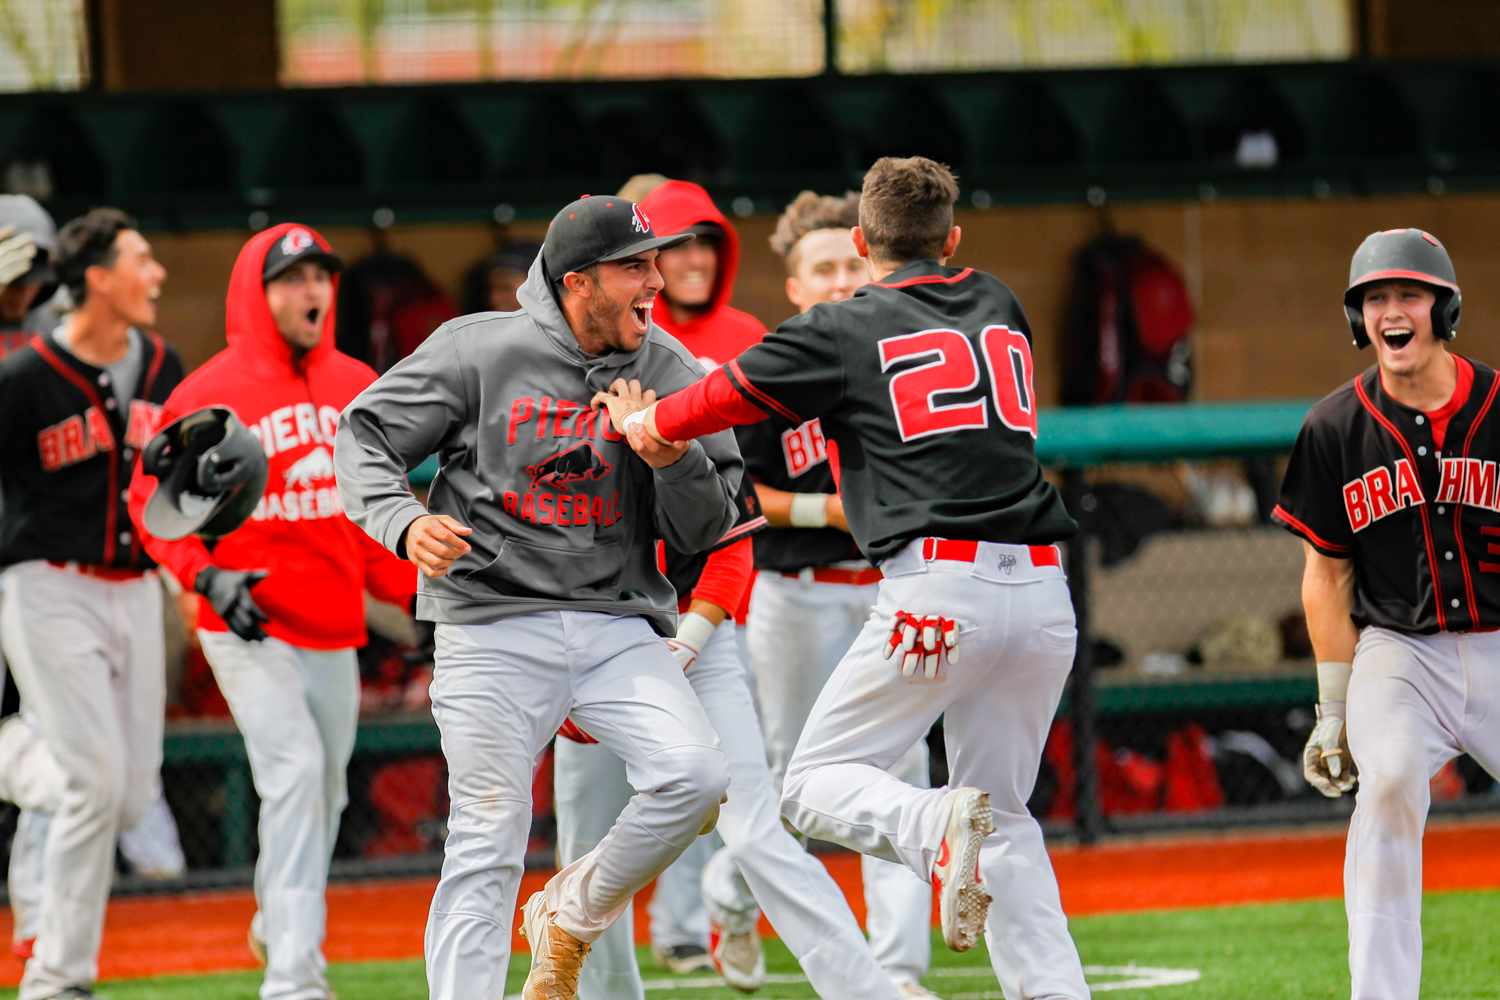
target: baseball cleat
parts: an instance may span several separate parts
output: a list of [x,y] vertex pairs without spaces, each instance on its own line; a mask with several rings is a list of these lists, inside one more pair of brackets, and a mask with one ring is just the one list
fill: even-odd
[[664,948],[652,944],[651,949],[653,957],[658,967],[665,971],[680,975],[713,970],[713,961],[706,949],[697,944],[685,944]]
[[951,810],[937,860],[932,870],[932,881],[939,888],[941,923],[944,940],[950,949],[957,952],[967,951],[975,946],[984,927],[992,896],[984,889],[978,866],[980,849],[985,838],[996,829],[987,794],[972,786],[952,790],[948,796]]
[[261,968],[266,968],[268,964],[268,954],[265,942],[256,936],[253,924],[247,931],[247,945],[249,949]]
[[82,985],[73,985],[49,996],[44,1000],[99,1000],[98,996],[87,987]]
[[523,909],[522,936],[527,941],[533,956],[531,966],[521,993],[522,1000],[572,1000],[576,997],[582,962],[591,948],[557,926],[546,909],[543,891],[537,891],[529,898]]
[[710,923],[710,952],[714,967],[729,986],[746,993],[754,992],[764,985],[766,974],[766,965],[763,947],[756,928],[752,926],[748,933],[728,933],[719,924]]
[[13,940],[10,945],[10,953],[15,957],[23,961],[29,960],[33,956],[35,941],[35,937],[20,939]]
[[940,996],[924,986],[919,982],[911,980],[892,981],[901,1000],[943,1000]]

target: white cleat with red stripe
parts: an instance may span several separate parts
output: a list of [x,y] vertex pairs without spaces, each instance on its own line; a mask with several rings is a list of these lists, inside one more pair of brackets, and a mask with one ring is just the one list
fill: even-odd
[[991,899],[982,882],[978,867],[980,849],[986,837],[996,830],[987,794],[972,786],[952,790],[948,796],[951,809],[944,838],[932,874],[932,881],[939,890],[941,923],[944,940],[950,949],[959,953],[974,948],[984,928]]

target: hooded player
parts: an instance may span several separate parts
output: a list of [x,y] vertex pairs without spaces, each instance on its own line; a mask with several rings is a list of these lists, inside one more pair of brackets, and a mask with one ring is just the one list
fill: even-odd
[[203,649],[244,739],[261,808],[255,887],[258,908],[249,932],[251,948],[266,967],[262,1000],[325,1000],[330,996],[323,954],[326,874],[347,794],[345,773],[358,721],[359,686],[355,649],[366,642],[363,593],[408,609],[416,596],[417,571],[381,548],[344,516],[334,478],[333,445],[340,411],[376,377],[369,367],[335,350],[333,307],[340,263],[321,236],[306,227],[284,223],[253,236],[242,249],[230,279],[226,317],[228,347],[184,380],[166,403],[165,422],[210,405],[228,406],[259,439],[271,465],[265,495],[245,525],[210,548],[195,536],[172,542],[150,536],[142,525],[144,510],[157,485],[156,477],[138,474],[131,488],[131,513],[150,553],[201,596],[198,630]]
[[1311,408],[1294,447],[1273,518],[1303,540],[1306,558],[1302,595],[1319,675],[1318,721],[1304,753],[1304,775],[1326,796],[1337,797],[1353,788],[1355,765],[1361,790],[1349,827],[1344,878],[1353,1000],[1416,1000],[1421,972],[1422,833],[1430,802],[1430,780],[1445,763],[1466,752],[1492,775],[1500,776],[1500,692],[1494,681],[1500,656],[1500,589],[1494,584],[1500,515],[1495,469],[1500,443],[1492,407],[1500,384],[1493,369],[1447,350],[1460,317],[1461,295],[1449,254],[1433,235],[1413,228],[1371,234],[1355,253],[1343,302],[1357,348],[1373,345],[1376,364]]

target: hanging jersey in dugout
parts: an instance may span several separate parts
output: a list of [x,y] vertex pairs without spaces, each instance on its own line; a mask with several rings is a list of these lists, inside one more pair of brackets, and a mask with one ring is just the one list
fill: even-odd
[[1310,409],[1293,449],[1273,518],[1325,556],[1354,560],[1355,587],[1351,617],[1358,626],[1372,625],[1413,634],[1500,628],[1500,489],[1496,469],[1500,440],[1493,409],[1499,381],[1494,370],[1476,361],[1458,359],[1472,366],[1473,380],[1467,399],[1450,415],[1439,447],[1429,415],[1394,400],[1384,390],[1377,365],[1333,392]]
[[1029,326],[1013,293],[993,276],[968,268],[950,268],[926,259],[905,266],[881,281],[868,283],[843,303],[821,304],[792,320],[722,369],[743,397],[771,415],[773,425],[788,431],[817,417],[853,534],[867,558],[879,562],[921,535],[1020,544],[1048,544],[1071,536],[1077,531],[1054,488],[1045,481],[1035,455],[1037,420]]

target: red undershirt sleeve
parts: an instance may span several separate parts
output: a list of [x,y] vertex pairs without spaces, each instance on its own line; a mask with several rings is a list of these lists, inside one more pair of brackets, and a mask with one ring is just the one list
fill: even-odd
[[707,601],[725,610],[731,616],[739,605],[751,578],[753,563],[752,541],[748,537],[708,554],[706,563],[692,592],[691,599]]
[[766,419],[768,414],[745,397],[720,367],[686,389],[666,397],[656,404],[655,419],[657,433],[664,439],[671,441],[689,440],[739,425],[756,423]]

